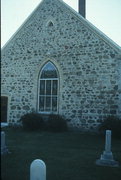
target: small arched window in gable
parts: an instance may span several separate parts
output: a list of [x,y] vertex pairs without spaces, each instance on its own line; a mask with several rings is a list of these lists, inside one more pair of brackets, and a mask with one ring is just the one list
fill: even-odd
[[50,62],[46,63],[48,64],[45,64],[41,71],[39,81],[39,102],[38,109],[39,107],[39,112],[48,113],[53,113],[58,111],[58,83],[59,81],[58,72],[54,64]]
[[52,21],[49,21],[48,23],[48,27],[53,27],[54,25]]

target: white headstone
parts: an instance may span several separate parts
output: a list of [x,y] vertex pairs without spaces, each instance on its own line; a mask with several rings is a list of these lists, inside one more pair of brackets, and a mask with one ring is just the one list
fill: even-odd
[[3,130],[1,133],[1,149],[4,149],[5,145],[5,132]]
[[31,164],[30,169],[30,180],[46,180],[46,167],[45,163],[41,160],[39,159],[34,160]]
[[105,149],[102,155],[101,154],[101,159],[106,159],[113,160],[113,155],[111,151],[111,130],[106,130],[105,143]]
[[5,154],[8,153],[8,150],[5,143],[5,132],[3,130],[1,133],[1,154]]
[[105,152],[108,152],[106,153],[111,152],[111,130],[106,130],[106,134],[105,143]]
[[113,159],[113,155],[111,151],[111,130],[106,130],[105,143],[105,149],[103,153],[100,158],[101,159],[96,160],[96,164],[98,165],[107,166],[111,166],[118,167],[118,162]]

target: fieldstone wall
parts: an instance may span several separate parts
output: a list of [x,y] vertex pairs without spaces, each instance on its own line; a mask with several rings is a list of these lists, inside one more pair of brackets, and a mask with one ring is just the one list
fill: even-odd
[[100,123],[105,116],[110,115],[117,115],[121,117],[121,55],[121,50],[116,47],[112,43],[102,36],[89,24],[79,15],[66,6],[64,3],[58,0],[44,0],[14,36],[8,44],[2,49],[2,93],[9,97],[8,119],[9,123],[14,123],[18,121],[22,115],[29,112],[38,110],[38,90],[39,76],[41,69],[46,62],[50,61],[54,63],[58,70],[60,78],[59,95],[59,114],[65,116],[70,127],[89,129],[94,128]]

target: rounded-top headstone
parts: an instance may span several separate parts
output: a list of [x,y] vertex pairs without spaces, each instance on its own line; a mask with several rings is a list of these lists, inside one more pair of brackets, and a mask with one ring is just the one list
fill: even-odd
[[1,133],[1,148],[4,148],[5,146],[5,132],[3,130]]
[[34,160],[31,164],[30,169],[30,180],[46,180],[46,167],[45,163],[41,160],[39,159]]

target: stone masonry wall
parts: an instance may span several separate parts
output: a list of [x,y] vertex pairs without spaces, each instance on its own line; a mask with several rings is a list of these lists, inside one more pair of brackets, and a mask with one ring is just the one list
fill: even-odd
[[120,76],[121,70],[119,66],[121,59],[120,55],[121,51],[113,47],[87,25],[83,24],[83,19],[79,17],[63,4],[56,0],[44,0],[28,20],[15,35],[3,50],[2,53],[2,93],[9,97],[8,121],[11,123],[17,122],[23,114],[30,112],[34,110],[37,111],[38,97],[38,87],[40,70],[46,62],[50,61],[54,63],[58,70],[60,76],[59,99],[59,114],[65,116],[70,126],[76,128],[86,128],[84,129],[95,128],[100,123],[105,116],[110,115],[119,115],[121,118],[121,105],[120,101],[121,95]]

